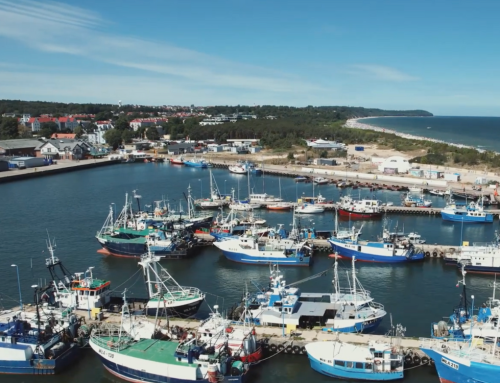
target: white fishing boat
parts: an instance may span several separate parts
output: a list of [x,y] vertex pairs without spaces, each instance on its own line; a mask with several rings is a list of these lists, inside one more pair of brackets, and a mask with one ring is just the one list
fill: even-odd
[[202,209],[217,209],[223,206],[227,206],[230,202],[230,197],[224,198],[221,194],[219,190],[211,169],[209,169],[210,183],[210,198],[206,199],[200,199],[195,201],[195,206],[196,206]]
[[142,267],[149,298],[145,308],[145,314],[152,316],[156,315],[186,318],[195,315],[205,298],[205,293],[194,287],[185,287],[178,284],[177,282],[159,262],[161,257],[154,256],[148,246],[148,252],[141,257],[141,261],[138,264]]
[[446,195],[446,191],[435,189],[431,189],[433,190],[429,190],[429,192],[431,195],[442,196],[444,197]]

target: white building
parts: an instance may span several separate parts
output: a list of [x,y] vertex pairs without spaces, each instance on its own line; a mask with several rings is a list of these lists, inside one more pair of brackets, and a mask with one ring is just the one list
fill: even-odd
[[378,167],[379,172],[385,172],[385,169],[396,169],[397,173],[407,173],[411,168],[411,166],[409,162],[406,158],[399,156],[391,156],[383,161]]
[[334,141],[328,141],[320,139],[316,140],[306,140],[307,146],[313,149],[335,150],[341,150],[345,149],[345,144]]

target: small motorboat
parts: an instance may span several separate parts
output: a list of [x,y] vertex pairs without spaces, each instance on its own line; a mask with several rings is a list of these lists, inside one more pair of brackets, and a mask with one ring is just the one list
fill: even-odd
[[326,210],[325,209],[324,207],[313,204],[312,204],[307,203],[300,205],[295,208],[295,213],[298,214],[315,214],[322,213]]
[[445,191],[436,189],[431,189],[433,190],[429,190],[429,193],[432,195],[441,196],[445,196]]
[[322,177],[316,177],[313,179],[313,183],[315,183],[317,185],[322,185],[327,184],[331,181],[329,179]]
[[170,159],[170,163],[174,165],[184,165],[184,160],[183,156],[178,156],[180,157],[172,158]]
[[280,211],[287,211],[291,209],[292,208],[292,204],[288,202],[278,202],[276,203],[275,203],[267,205],[267,209],[269,210]]
[[309,179],[307,177],[303,176],[299,176],[294,178],[295,182],[305,182]]

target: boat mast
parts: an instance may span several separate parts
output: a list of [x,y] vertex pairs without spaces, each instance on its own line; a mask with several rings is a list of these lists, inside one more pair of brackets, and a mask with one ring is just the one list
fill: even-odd
[[355,256],[353,256],[352,259],[352,273],[353,285],[354,303],[354,307],[357,308],[357,302],[356,285],[356,281],[357,281],[355,269]]

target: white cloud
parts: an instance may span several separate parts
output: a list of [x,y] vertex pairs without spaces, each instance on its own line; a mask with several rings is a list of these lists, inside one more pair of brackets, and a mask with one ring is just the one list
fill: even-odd
[[400,82],[415,81],[419,79],[418,77],[415,77],[397,70],[397,69],[386,66],[365,64],[360,64],[356,65],[353,65],[354,70],[349,72],[350,73],[356,75],[363,75],[373,79],[385,81]]
[[39,51],[77,56],[130,69],[135,73],[157,78],[163,76],[169,80],[180,79],[184,81],[186,89],[194,89],[194,85],[210,86],[216,88],[229,88],[250,91],[270,92],[282,94],[289,92],[318,92],[328,90],[321,86],[304,80],[296,76],[264,68],[231,61],[168,44],[149,41],[132,37],[114,35],[97,29],[102,20],[99,15],[84,9],[54,2],[44,3],[29,0],[16,3],[6,0],[0,0],[0,36],[15,40]]

